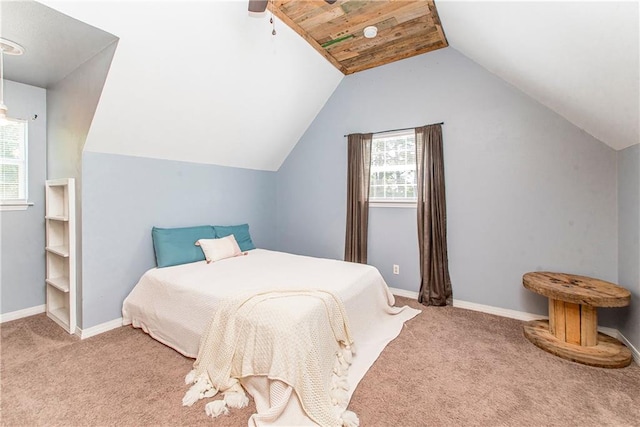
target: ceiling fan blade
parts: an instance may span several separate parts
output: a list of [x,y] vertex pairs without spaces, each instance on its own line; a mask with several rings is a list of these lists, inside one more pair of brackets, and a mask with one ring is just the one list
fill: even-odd
[[251,12],[255,12],[260,13],[265,11],[268,3],[268,0],[249,0],[248,9]]

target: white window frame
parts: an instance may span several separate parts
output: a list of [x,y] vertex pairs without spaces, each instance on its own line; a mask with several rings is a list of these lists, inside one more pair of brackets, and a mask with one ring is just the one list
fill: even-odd
[[0,211],[17,210],[25,210],[34,203],[28,203],[28,177],[29,175],[28,170],[29,166],[28,161],[28,143],[29,139],[28,134],[28,121],[23,119],[7,118],[6,121],[24,125],[24,139],[22,144],[23,154],[23,158],[20,160],[5,159],[0,157],[0,164],[14,164],[23,165],[22,171],[22,175],[20,178],[19,185],[22,190],[23,198],[15,199],[0,199]]
[[[375,198],[370,196],[369,203],[369,207],[402,208],[416,208],[417,204],[417,194],[415,199],[401,200],[397,200],[381,198]],[[374,145],[376,139],[384,139],[402,136],[415,135],[415,129],[408,129],[406,130],[373,134],[372,149],[372,160],[374,153]],[[370,195],[371,193],[372,178],[371,176],[375,171],[372,165],[370,168]],[[416,186],[416,193],[417,191],[417,184]],[[415,143],[415,137],[414,139],[414,145]]]

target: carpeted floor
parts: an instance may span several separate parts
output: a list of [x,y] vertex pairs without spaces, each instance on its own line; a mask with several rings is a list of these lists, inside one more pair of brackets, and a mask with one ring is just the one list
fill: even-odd
[[[349,408],[359,414],[362,426],[640,426],[640,367],[634,363],[625,369],[611,370],[588,367],[560,359],[535,347],[524,338],[520,321],[449,307],[441,308],[423,307],[414,301],[398,297],[398,303],[423,308],[423,313],[407,323],[401,335],[388,346],[355,391]],[[82,341],[67,334],[43,314],[3,324],[1,328],[1,425],[152,426],[202,425],[211,426],[243,426],[255,407],[251,406],[214,420],[205,417],[203,400],[190,408],[182,407],[181,400],[186,388],[183,379],[193,362],[135,329],[124,327]]]

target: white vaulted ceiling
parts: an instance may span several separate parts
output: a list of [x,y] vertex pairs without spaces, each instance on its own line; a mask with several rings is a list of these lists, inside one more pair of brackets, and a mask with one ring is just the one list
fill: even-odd
[[[25,66],[45,73],[39,78],[54,80],[69,70],[47,75],[50,53],[55,53],[56,63],[64,65],[68,54],[87,44],[87,57],[114,37],[120,38],[84,150],[155,158],[179,160],[264,170],[277,170],[343,78],[341,73],[289,27],[276,20],[277,35],[272,37],[267,15],[249,16],[246,1],[45,1],[55,12],[36,2],[25,2],[66,16],[59,19],[82,21],[56,27],[64,40],[57,46],[50,47],[54,27],[35,23],[34,18],[42,15],[30,13],[11,18],[12,28],[25,31],[24,37],[48,45],[38,63],[27,62],[37,57],[24,55]],[[468,2],[440,0],[436,4],[449,45],[615,149],[621,149],[639,142],[639,2],[472,1]],[[12,68],[16,61],[6,61],[7,74],[13,80],[39,85],[26,80],[27,73]],[[73,36],[73,30],[91,26],[101,33]],[[2,0],[1,7],[13,2]]]
[[640,108],[639,30],[640,16],[638,1],[533,1],[438,1],[437,6],[444,30],[451,46],[614,149],[621,149],[640,142],[639,132]]
[[49,87],[64,78],[78,67],[116,40],[116,37],[33,1],[3,1],[0,5],[0,34],[5,38],[18,43],[25,49],[24,54],[19,56],[8,55],[4,58],[6,70],[5,78],[22,83],[45,88]]
[[85,150],[276,171],[344,76],[289,28],[278,22],[276,26],[277,36],[272,36],[268,15],[249,16],[246,2],[168,1],[164,2],[46,1],[46,5],[119,37],[118,46],[87,139]]

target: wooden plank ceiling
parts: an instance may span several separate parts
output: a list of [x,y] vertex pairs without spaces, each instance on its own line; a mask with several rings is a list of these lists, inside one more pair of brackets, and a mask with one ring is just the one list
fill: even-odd
[[[271,0],[268,7],[276,16],[299,34],[344,74],[350,74],[448,46],[433,0],[375,0],[371,1],[351,0],[339,0],[332,5],[323,0]],[[362,31],[368,26],[376,26],[378,30],[377,36],[371,39],[365,38]]]

